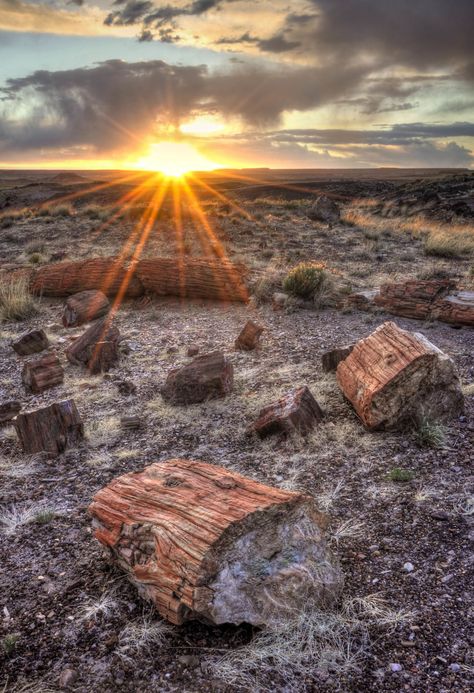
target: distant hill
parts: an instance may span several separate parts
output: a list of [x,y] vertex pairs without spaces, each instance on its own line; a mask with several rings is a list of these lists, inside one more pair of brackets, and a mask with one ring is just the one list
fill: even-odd
[[89,179],[73,172],[69,172],[61,172],[50,178],[50,182],[59,184],[63,185],[67,185],[85,183],[89,182]]

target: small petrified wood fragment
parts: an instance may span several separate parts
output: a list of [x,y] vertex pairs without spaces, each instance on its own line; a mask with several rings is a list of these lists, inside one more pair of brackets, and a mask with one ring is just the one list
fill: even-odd
[[356,344],[352,344],[340,347],[339,347],[326,352],[322,355],[322,367],[324,372],[336,371],[338,365],[342,361],[349,356],[355,345]]
[[309,595],[324,605],[332,601],[339,591],[342,583],[341,573],[328,552],[323,535],[327,520],[317,509],[311,497],[267,486],[225,469],[202,462],[177,459],[151,465],[141,471],[118,477],[95,495],[89,510],[93,518],[96,538],[109,550],[112,560],[124,570],[143,598],[151,600],[161,615],[176,625],[197,618],[214,624],[247,622],[259,626],[268,625],[288,613],[294,614],[303,607]]
[[319,422],[323,419],[324,414],[308,387],[304,386],[291,391],[276,402],[262,409],[254,426],[256,432],[262,438],[275,433],[282,433],[289,434],[295,431],[306,434]]
[[110,303],[107,297],[102,291],[94,290],[87,290],[75,294],[67,299],[65,305],[62,318],[62,322],[65,327],[76,327],[106,315],[110,307]]
[[64,379],[64,371],[56,354],[48,354],[38,359],[25,363],[22,372],[22,381],[27,392],[38,394],[50,388],[63,383]]
[[107,317],[104,319],[94,322],[82,335],[69,346],[66,352],[67,359],[73,364],[85,366],[91,374],[106,372],[118,362],[120,354],[119,348],[120,332]]
[[214,353],[199,356],[181,368],[174,369],[169,373],[165,384],[161,390],[161,394],[165,400],[175,405],[184,405],[202,402],[211,399],[223,397],[231,391],[233,386],[233,366],[224,356],[221,352],[212,352]]
[[77,446],[83,438],[84,428],[78,411],[73,400],[65,400],[34,411],[19,414],[13,421],[19,440],[24,452],[31,454],[41,452],[45,452],[53,456],[57,456],[68,448]]
[[21,401],[11,400],[0,404],[0,425],[10,421],[20,412],[21,408]]
[[35,329],[24,334],[12,342],[12,347],[16,353],[22,356],[29,355],[42,351],[50,346],[50,344],[47,336],[43,329]]
[[235,350],[245,350],[249,351],[255,349],[259,343],[260,337],[264,330],[264,327],[251,320],[248,320],[237,338],[235,342]]
[[413,333],[400,329],[394,322],[386,322],[366,338],[358,342],[351,353],[337,368],[337,380],[345,396],[351,403],[364,424],[370,429],[389,429],[402,428],[408,421],[421,414],[437,419],[448,419],[456,416],[463,410],[463,396],[453,361],[420,333]]
[[137,430],[143,427],[143,420],[140,416],[134,415],[130,415],[128,416],[122,416],[120,420],[121,428],[125,430]]

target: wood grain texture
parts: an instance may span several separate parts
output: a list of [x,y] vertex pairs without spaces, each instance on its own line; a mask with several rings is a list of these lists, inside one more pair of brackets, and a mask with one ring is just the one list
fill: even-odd
[[357,343],[349,356],[337,366],[337,380],[346,398],[351,402],[362,421],[370,429],[400,427],[415,416],[423,414],[439,419],[451,418],[459,414],[463,406],[463,399],[459,381],[452,360],[422,335],[402,330],[394,322],[386,322],[366,338]]
[[231,392],[233,385],[233,366],[224,356],[222,352],[214,352],[196,357],[189,363],[180,368],[174,369],[168,374],[166,382],[161,389],[161,393],[164,399],[174,405],[184,405],[198,403],[211,399],[224,397]]
[[[267,486],[225,469],[202,462],[176,459],[148,466],[144,470],[118,477],[95,495],[89,509],[94,520],[95,536],[110,552],[110,556],[128,575],[142,596],[152,601],[161,615],[177,625],[194,617],[215,623],[248,621],[261,624],[268,621],[270,601],[263,596],[266,589],[270,600],[275,594],[280,580],[284,582],[290,607],[304,597],[305,571],[301,570],[301,583],[291,581],[291,567],[301,567],[302,562],[310,572],[313,560],[319,564],[321,597],[333,595],[340,586],[341,577],[337,567],[330,564],[323,537],[326,518],[318,511],[309,497]],[[279,561],[277,553],[283,551],[285,558]],[[310,527],[310,537],[302,538]],[[291,524],[300,521],[299,529]]]
[[107,371],[118,362],[120,354],[119,349],[120,332],[116,326],[107,317],[94,322],[81,336],[70,345],[66,351],[66,357],[72,364],[85,366],[91,374],[95,374]]
[[68,448],[77,446],[84,436],[84,428],[78,411],[73,400],[66,400],[29,412],[21,413],[12,421],[24,452],[31,454],[41,452],[45,452],[54,457],[58,455]]
[[296,431],[303,434],[308,433],[318,422],[322,421],[324,414],[308,387],[304,386],[293,390],[277,401],[262,409],[254,426],[256,433],[262,438],[272,434],[279,433],[291,434]]
[[107,297],[102,291],[96,290],[86,290],[73,295],[66,300],[63,312],[62,322],[65,327],[77,327],[106,315],[110,307],[110,303]]
[[235,341],[235,349],[247,351],[253,350],[258,347],[261,336],[264,330],[263,326],[251,320],[248,320]]
[[64,379],[64,371],[56,354],[47,354],[39,359],[25,363],[22,372],[22,381],[27,392],[38,394],[48,389],[63,383]]
[[30,355],[41,351],[49,347],[50,344],[47,336],[43,329],[35,329],[24,334],[12,342],[12,349],[19,355]]

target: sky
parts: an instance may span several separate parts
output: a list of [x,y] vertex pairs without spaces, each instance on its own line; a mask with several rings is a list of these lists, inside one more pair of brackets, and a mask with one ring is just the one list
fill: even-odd
[[185,143],[212,165],[228,167],[319,168],[424,167],[474,167],[474,0],[97,0],[0,0],[0,168],[133,168],[139,161],[152,161],[160,141]]

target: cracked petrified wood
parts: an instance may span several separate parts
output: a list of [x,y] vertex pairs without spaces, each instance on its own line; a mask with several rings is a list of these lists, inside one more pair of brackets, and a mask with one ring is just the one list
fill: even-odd
[[244,279],[247,273],[246,268],[241,265],[235,265],[227,261],[220,260],[169,258],[147,258],[139,261],[136,266],[136,273],[146,291],[165,296],[169,295],[185,298],[196,298],[243,302],[248,301],[248,293]]
[[105,318],[95,322],[76,340],[70,345],[66,351],[66,357],[72,364],[85,366],[91,374],[106,372],[117,363],[120,355],[119,347],[120,333],[109,318]]
[[122,568],[144,598],[151,600],[161,615],[176,625],[197,618],[216,624],[246,622],[260,626],[270,624],[286,613],[296,614],[304,605],[309,595],[323,606],[334,599],[341,586],[341,574],[328,552],[324,540],[325,517],[319,513],[310,497],[264,485],[228,470],[202,462],[177,459],[150,465],[143,470],[118,477],[96,494],[90,507],[96,537],[109,551],[112,560]]
[[110,303],[107,297],[102,291],[94,290],[87,290],[75,294],[67,299],[65,305],[62,318],[62,322],[65,327],[76,327],[106,315],[110,307]]
[[34,273],[30,283],[30,290],[34,293],[42,295],[62,297],[88,290],[100,290],[108,296],[115,296],[120,293],[122,297],[134,298],[143,295],[143,286],[135,274],[119,257],[102,257],[76,262],[61,262],[45,266],[39,269]]
[[43,329],[35,329],[24,334],[12,342],[12,347],[16,353],[22,356],[37,353],[49,347],[50,344],[47,335]]
[[262,438],[275,433],[282,433],[289,434],[296,431],[303,434],[307,433],[319,422],[323,419],[324,414],[308,387],[304,386],[293,390],[277,401],[264,408],[260,411],[258,419],[254,424],[254,428],[258,435]]
[[403,427],[407,422],[420,415],[443,420],[457,416],[463,409],[463,396],[453,361],[420,333],[413,333],[400,329],[394,322],[386,322],[366,338],[357,343],[351,353],[337,368],[337,380],[345,396],[352,404],[359,417],[369,429],[390,429]]
[[410,280],[403,283],[388,283],[381,286],[379,294],[374,297],[375,305],[382,307],[389,312],[406,317],[418,319],[428,319],[434,304],[439,299],[455,289],[456,283],[450,279],[444,280]]
[[329,351],[325,352],[322,356],[322,367],[324,372],[329,372],[336,371],[337,367],[341,361],[348,357],[356,344],[351,344],[344,346],[335,348]]
[[52,456],[57,456],[68,448],[78,445],[83,438],[84,428],[78,411],[73,400],[65,400],[34,411],[19,414],[13,421],[23,451],[30,454],[44,452]]
[[235,350],[245,350],[249,351],[258,347],[260,338],[264,330],[264,327],[249,319],[241,331],[235,342]]
[[21,408],[21,402],[16,400],[10,400],[0,404],[0,424],[2,424],[10,421],[20,412]]
[[56,354],[47,354],[36,360],[25,363],[22,372],[22,381],[27,392],[38,394],[50,388],[63,383],[64,379],[64,371]]
[[224,356],[221,352],[215,352],[197,357],[183,367],[174,369],[169,373],[165,384],[161,389],[161,393],[164,399],[174,405],[183,405],[197,403],[212,399],[223,397],[231,391],[233,386],[233,366]]

